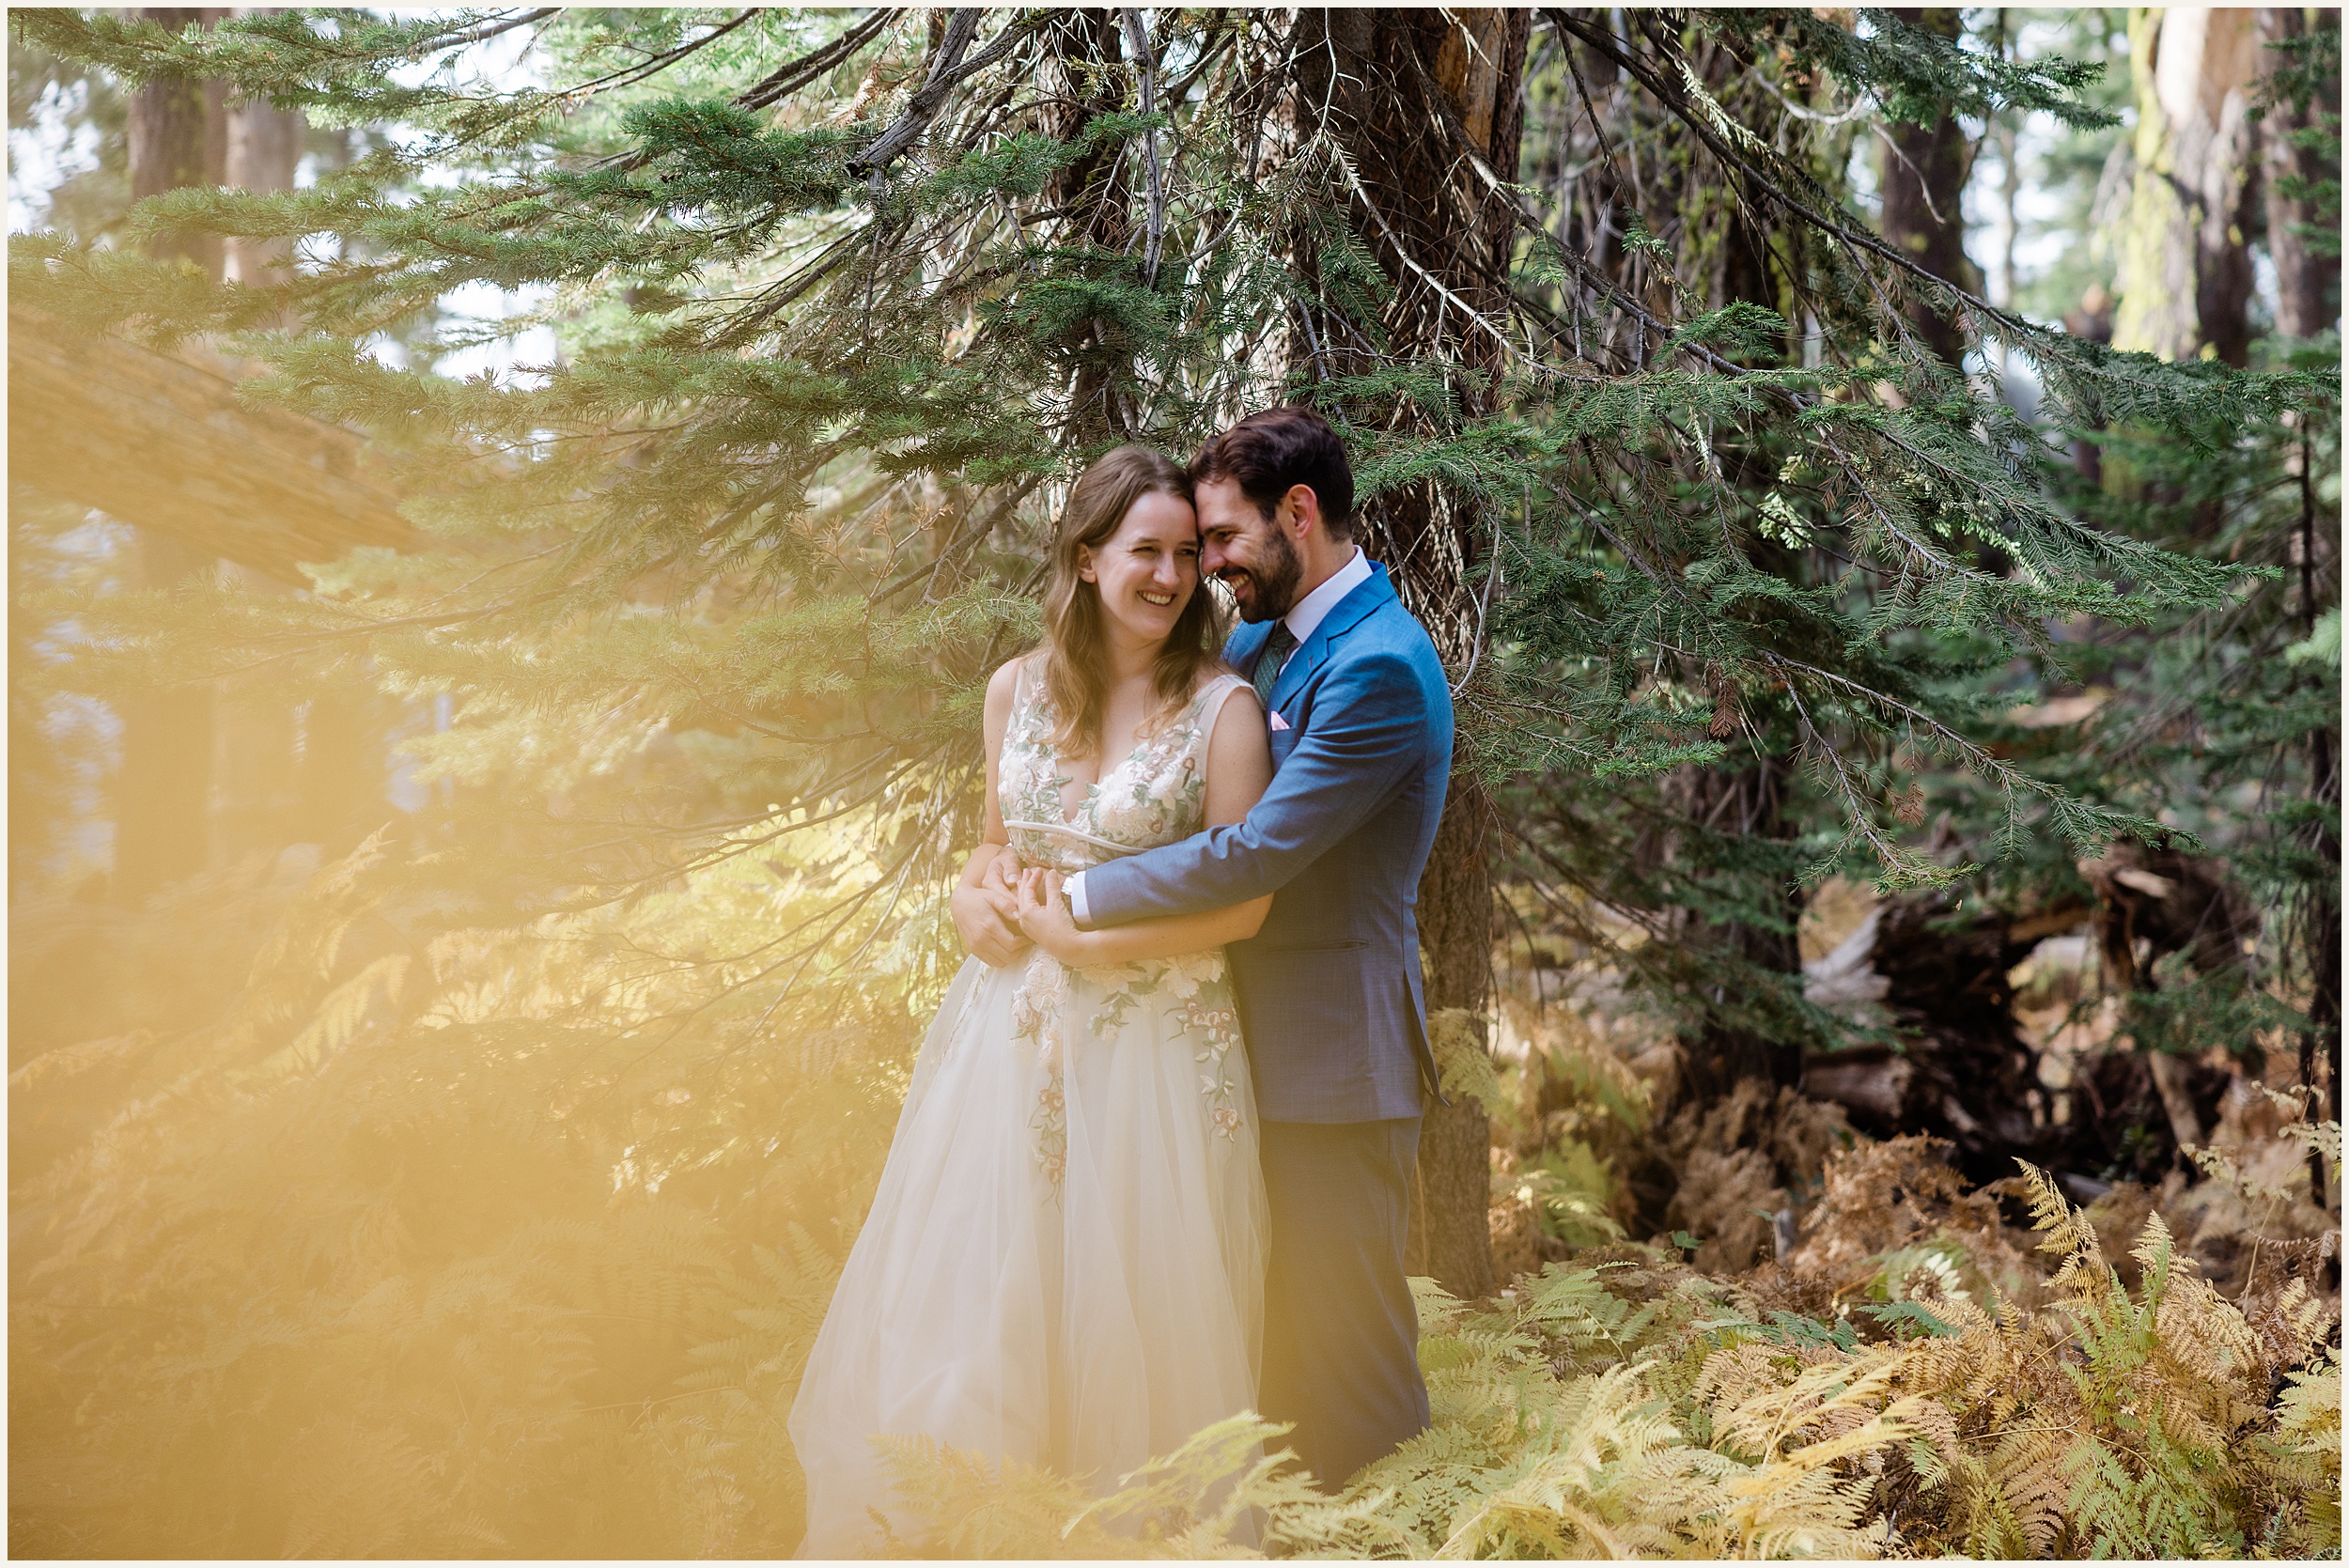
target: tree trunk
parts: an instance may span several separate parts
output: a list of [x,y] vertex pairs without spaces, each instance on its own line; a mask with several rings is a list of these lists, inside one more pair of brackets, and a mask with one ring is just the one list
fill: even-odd
[[[2303,1084],[2316,1091],[2318,1063],[2325,1064],[2331,1121],[2339,1123],[2342,1114],[2341,1064],[2341,968],[2340,734],[2336,725],[2315,727],[2308,737],[2310,797],[2323,811],[2314,830],[2315,850],[2325,873],[2313,880],[2306,895],[2301,936],[2310,969],[2310,996],[2300,1043],[2299,1066]],[[2301,511],[2294,550],[2298,570],[2299,629],[2304,639],[2312,634],[2320,611],[2320,553],[2327,530],[2320,529],[2312,445],[2304,422],[2295,466]],[[2309,1163],[2312,1193],[2320,1205],[2326,1201],[2324,1157],[2311,1147]]]
[[[132,197],[140,200],[179,188],[220,183],[225,176],[227,155],[227,123],[221,83],[163,76],[135,90],[128,106],[128,153]],[[222,275],[223,247],[219,236],[200,233],[177,233],[157,239],[149,249],[158,258],[185,257],[216,281]],[[230,13],[224,8],[142,8],[135,16],[177,33],[191,25],[209,26]]]
[[[1970,162],[1966,136],[1945,103],[1931,126],[1894,125],[1881,161],[1882,224],[1884,239],[1904,250],[1936,276],[1960,286],[1970,282],[1971,268],[1963,247],[1962,194]],[[1958,365],[1966,342],[1954,320],[1920,299],[1912,303],[1907,315],[1920,340],[1946,364]],[[1921,30],[1953,40],[1961,36],[1963,12],[1956,8],[1893,9],[1890,14]]]
[[2131,11],[2131,65],[2138,116],[2135,141],[2136,172],[2120,252],[2119,300],[2114,321],[2114,347],[2184,361],[2208,352],[2232,366],[2248,365],[2252,267],[2248,245],[2252,142],[2248,114],[2258,62],[2257,16],[2249,9],[2171,8]]
[[[1450,10],[1308,10],[1299,21],[1299,101],[1327,119],[1355,180],[1346,216],[1378,256],[1395,288],[1383,321],[1396,353],[1435,354],[1486,372],[1502,369],[1490,335],[1468,313],[1498,317],[1507,304],[1504,271],[1515,216],[1474,163],[1503,182],[1517,179],[1523,119],[1520,93],[1532,13],[1520,9],[1472,8]],[[1406,603],[1429,629],[1451,670],[1467,671],[1484,631],[1477,585],[1490,526],[1471,502],[1431,483],[1390,493],[1363,508],[1358,533],[1367,551],[1387,566]],[[1456,776],[1420,893],[1419,920],[1431,1009],[1460,1008],[1481,1020],[1490,1001],[1490,882],[1486,800],[1464,773]],[[1489,1295],[1495,1284],[1488,1233],[1489,1127],[1481,1105],[1431,1106],[1423,1127],[1411,1265],[1464,1298]],[[1381,426],[1424,416],[1423,411],[1388,404],[1356,410],[1357,421]],[[1485,391],[1464,380],[1455,390],[1470,415],[1484,411]],[[1342,364],[1344,350],[1324,333],[1323,346]],[[1299,268],[1310,275],[1315,260],[1308,250]]]
[[[2313,1092],[2318,1089],[2317,1065],[2325,1066],[2324,1101],[2311,1103],[2310,1120],[2316,1119],[2316,1104],[2324,1104],[2332,1121],[2341,1122],[2343,1109],[2341,1079],[2341,914],[2339,895],[2340,841],[2340,738],[2337,730],[2322,727],[2309,737],[2313,798],[2326,809],[2326,816],[2317,832],[2319,858],[2331,873],[2331,885],[2312,892],[2305,941],[2310,962],[2311,994],[2300,1047],[2300,1070],[2303,1082]],[[2326,1199],[2324,1158],[2311,1148],[2310,1161],[2312,1192],[2321,1203]]]
[[348,689],[322,692],[300,711],[294,778],[294,804],[286,840],[319,844],[327,861],[347,854],[362,838],[384,826],[394,810],[385,802],[387,700],[361,682]]
[[[2073,336],[2098,343],[2110,344],[2112,337],[2111,300],[2103,287],[2092,284],[2085,291],[2077,306],[2063,317],[2064,330]],[[2102,442],[2087,435],[2074,441],[2070,451],[2076,471],[2092,488],[2103,488]]]
[[[2316,214],[2303,192],[2322,178],[2321,162],[2315,150],[2294,146],[2292,136],[2310,127],[2312,104],[2285,101],[2273,103],[2261,122],[2262,184],[2264,199],[2267,246],[2276,269],[2278,288],[2277,331],[2293,337],[2311,338],[2330,326],[2338,315],[2339,267],[2337,258],[2323,256],[2311,248],[2306,229],[2316,222]],[[2262,8],[2258,12],[2262,75],[2267,75],[2287,63],[2288,56],[2273,45],[2305,35],[2305,23],[2301,8]],[[2338,25],[2338,18],[2326,18],[2326,24]]]
[[[124,696],[117,705],[121,724],[121,764],[116,783],[115,893],[133,903],[163,886],[205,869],[210,855],[210,800],[213,771],[215,702],[209,683],[183,683]],[[167,536],[146,533],[137,543],[138,585],[144,588],[172,590],[198,584],[213,570],[215,559]]]
[[[1965,141],[1945,110],[1932,128],[1902,127],[1894,133],[1900,155],[1886,155],[1884,213],[1886,235],[1939,275],[1959,283],[1971,282],[1955,201],[1968,164]],[[1712,765],[1679,768],[1666,784],[1666,800],[1673,811],[1713,833],[1738,840],[1783,841],[1794,831],[1784,803],[1796,766],[1789,751],[1759,754],[1740,737],[1732,754]],[[1775,1088],[1797,1085],[1803,1071],[1800,1047],[1753,1030],[1717,1022],[1684,1039],[1681,1092],[1685,1104],[1701,1106],[1733,1097],[1740,1081],[1758,1080]],[[1800,913],[1800,895],[1789,882],[1744,890],[1769,912],[1766,921],[1713,920],[1692,907],[1678,915],[1689,947],[1726,955],[1777,974],[1799,974],[1801,958],[1794,929]],[[1703,299],[1711,310],[1741,303],[1780,309],[1783,257],[1797,252],[1767,228],[1766,201],[1739,201]],[[1964,345],[1954,322],[1916,301],[1908,314],[1912,327],[1953,365]],[[1736,487],[1749,493],[1767,487],[1773,477],[1750,449],[1725,442],[1717,458]],[[1749,546],[1762,568],[1791,582],[1804,582],[1807,564],[1765,539]],[[1717,97],[1734,92],[1744,68],[1725,49],[1707,55],[1701,67]],[[1896,12],[1910,23],[1955,38],[1961,14],[1954,10]],[[1681,842],[1673,846],[1698,878],[1715,870],[1714,850]]]
[[[1418,894],[1428,1011],[1465,1010],[1476,1019],[1479,1046],[1490,1045],[1484,1020],[1491,991],[1489,801],[1464,773],[1456,777]],[[1430,1105],[1420,1133],[1418,1181],[1407,1252],[1410,1272],[1428,1275],[1463,1298],[1489,1295],[1497,1284],[1486,1218],[1490,1201],[1490,1121],[1485,1107],[1472,1096],[1455,1091],[1451,1106]]]
[[39,584],[28,569],[23,526],[12,518],[8,543],[9,613],[8,625],[8,874],[11,895],[24,896],[33,891],[59,822],[65,815],[66,783],[60,758],[44,732],[44,709],[32,679],[40,660],[35,640],[44,629],[41,618],[18,608],[22,597]]
[[[299,716],[284,696],[272,692],[240,693],[224,686],[219,691],[213,754],[212,845],[215,858],[228,862],[289,842],[301,813],[297,772],[303,749]],[[302,149],[304,124],[301,114],[255,100],[237,105],[226,113],[226,184],[255,192],[276,192],[293,188]],[[228,239],[224,268],[227,277],[249,286],[263,287],[288,276],[292,252],[290,240]],[[218,569],[244,593],[279,597],[295,591],[292,584],[247,567],[228,562]]]
[[[209,686],[185,685],[130,696],[118,705],[122,727],[121,768],[116,783],[115,893],[132,900],[203,868],[210,855],[209,811],[213,762],[213,697]],[[226,169],[226,137],[219,84],[166,76],[139,88],[131,100],[128,120],[130,178],[134,200],[181,187],[219,182]],[[211,557],[173,538],[140,531],[136,574],[144,586],[170,589],[200,582],[213,567]],[[222,245],[216,235],[182,234],[160,237],[152,246],[158,257],[185,257],[217,282],[222,267]],[[194,24],[208,25],[225,12],[211,9],[149,8],[138,15],[175,31]]]
[[[1714,831],[1750,839],[1784,840],[1792,831],[1783,809],[1783,794],[1792,773],[1791,758],[1774,755],[1738,770],[1722,766],[1686,768],[1673,782],[1679,812]],[[1685,1042],[1681,1094],[1687,1101],[1706,1102],[1729,1096],[1741,1079],[1757,1079],[1776,1086],[1793,1086],[1802,1079],[1800,1046],[1747,1031],[1715,1027]],[[1789,975],[1800,973],[1800,955],[1795,927],[1801,912],[1798,895],[1789,887],[1775,891],[1775,910],[1783,930],[1744,922],[1710,923],[1693,909],[1686,912],[1689,945],[1729,951],[1759,968]]]
[[306,583],[298,563],[336,560],[359,545],[414,548],[418,536],[397,510],[398,496],[365,465],[362,439],[340,427],[240,400],[228,368],[194,351],[166,356],[115,338],[79,336],[41,314],[18,305],[8,311],[8,361],[10,477],[111,515],[148,536],[169,536],[204,557],[224,556],[296,587]]
[[[1117,8],[1066,11],[1051,27],[1059,101],[1053,133],[1073,142],[1101,115],[1133,112],[1137,106],[1125,83],[1124,29]],[[1072,215],[1075,241],[1109,254],[1126,254],[1133,243],[1128,218],[1130,166],[1142,154],[1121,139],[1110,139],[1064,169],[1053,179],[1052,198]],[[1119,396],[1122,377],[1112,324],[1094,317],[1074,328],[1064,350],[1077,366],[1071,395],[1070,433],[1077,445],[1093,448],[1131,436],[1136,413]]]
[[[279,109],[262,101],[241,102],[227,116],[224,178],[228,185],[257,192],[274,192],[293,189],[307,127],[300,111]],[[239,238],[226,241],[225,260],[226,276],[255,287],[279,281],[286,277],[292,256],[292,241],[286,239],[258,240]]]

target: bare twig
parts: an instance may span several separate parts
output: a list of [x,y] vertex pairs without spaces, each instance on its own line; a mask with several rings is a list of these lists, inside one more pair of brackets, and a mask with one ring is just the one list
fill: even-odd
[[966,62],[962,58],[976,32],[982,12],[975,8],[960,8],[952,12],[929,75],[898,119],[846,166],[852,175],[870,177],[877,190],[889,163],[910,147],[942,109],[948,95],[960,82],[1003,57],[1030,30],[1031,23],[1018,23],[1006,28],[988,48]]
[[879,8],[831,43],[784,66],[742,92],[735,101],[741,107],[753,109],[764,108],[809,84],[847,61],[903,13],[896,8]]
[[550,19],[559,14],[564,7],[537,8],[515,17],[482,23],[457,33],[438,37],[417,47],[416,53],[421,54],[481,42],[519,28]]
[[708,46],[744,24],[759,14],[756,8],[747,9],[698,38],[647,60],[563,90],[556,96],[566,98],[582,97],[629,85],[644,80]]

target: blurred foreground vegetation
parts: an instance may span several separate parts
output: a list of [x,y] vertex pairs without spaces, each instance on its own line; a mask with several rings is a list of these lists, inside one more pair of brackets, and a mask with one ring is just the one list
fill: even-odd
[[[799,1481],[780,1422],[878,1170],[937,972],[908,941],[817,976],[776,1057],[756,992],[708,998],[681,1031],[664,994],[680,958],[739,955],[816,910],[792,862],[770,852],[731,861],[626,917],[552,916],[526,930],[404,938],[395,868],[376,844],[325,868],[252,862],[126,920],[90,905],[45,905],[18,958],[51,973],[56,1003],[18,1022],[54,1041],[11,1077],[19,1235],[14,1302],[12,1549],[19,1555],[784,1555],[798,1539]],[[911,1556],[1202,1556],[1256,1546],[1290,1555],[2320,1555],[2340,1544],[2341,1389],[2331,1218],[2309,1202],[2304,1157],[2312,1148],[2338,1182],[2339,1127],[2268,1090],[2233,1108],[2193,1189],[2123,1187],[2081,1211],[2038,1171],[1972,1190],[1932,1139],[1857,1140],[1835,1108],[1735,1104],[1676,1147],[1720,1200],[1697,1226],[1768,1196],[1738,1164],[1736,1116],[1764,1122],[1820,1180],[1785,1252],[1755,1268],[1695,1269],[1709,1235],[1624,1239],[1639,1204],[1616,1169],[1674,1141],[1649,1123],[1657,1085],[1586,1029],[1539,1025],[1529,1056],[1485,1084],[1511,1144],[1495,1160],[1494,1232],[1513,1287],[1473,1305],[1421,1282],[1435,1428],[1329,1498],[1261,1460],[1279,1434],[1245,1421],[1211,1431],[1120,1490],[906,1447]]]

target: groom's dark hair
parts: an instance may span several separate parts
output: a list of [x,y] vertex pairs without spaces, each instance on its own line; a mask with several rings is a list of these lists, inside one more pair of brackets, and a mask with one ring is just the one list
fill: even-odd
[[1206,443],[1189,470],[1194,485],[1230,479],[1269,520],[1280,499],[1294,486],[1303,485],[1315,491],[1325,528],[1333,539],[1346,540],[1352,536],[1353,482],[1343,441],[1325,418],[1306,408],[1284,407],[1253,413]]

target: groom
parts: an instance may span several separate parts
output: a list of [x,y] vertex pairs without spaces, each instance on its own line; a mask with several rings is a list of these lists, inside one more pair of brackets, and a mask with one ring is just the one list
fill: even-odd
[[1415,1358],[1416,1320],[1403,1265],[1424,1085],[1433,1092],[1415,915],[1416,892],[1442,811],[1454,744],[1450,691],[1430,638],[1352,540],[1352,477],[1342,442],[1313,411],[1286,407],[1252,415],[1208,443],[1191,466],[1203,538],[1202,567],[1228,585],[1245,622],[1223,651],[1266,703],[1274,780],[1244,821],[1081,872],[1065,886],[1076,924],[1090,929],[1221,908],[1271,893],[1275,901],[1257,937],[1228,948],[1252,1065],[1271,1220],[1261,1404],[1268,1419],[1295,1422],[1290,1442],[1323,1483],[1334,1484],[1427,1426],[1428,1398]]

